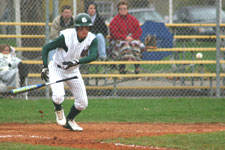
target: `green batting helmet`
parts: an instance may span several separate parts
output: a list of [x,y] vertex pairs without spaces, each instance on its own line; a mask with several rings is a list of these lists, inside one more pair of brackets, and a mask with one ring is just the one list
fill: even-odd
[[76,16],[75,21],[75,27],[90,26],[92,26],[93,25],[91,19],[91,18],[88,14],[84,13],[80,13]]

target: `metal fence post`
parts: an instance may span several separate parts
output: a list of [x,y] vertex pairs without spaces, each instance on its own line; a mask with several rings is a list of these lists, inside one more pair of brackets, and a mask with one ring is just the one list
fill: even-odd
[[59,14],[59,0],[53,0],[53,18],[57,17]]
[[73,0],[73,15],[76,16],[77,12],[77,0]]
[[[45,40],[45,44],[47,44],[49,41],[49,0],[45,0],[45,36],[46,36]],[[46,93],[45,94],[48,99],[50,94],[49,93],[49,88],[47,85],[46,89]]]
[[217,8],[216,11],[216,15],[217,19],[216,20],[216,97],[220,97],[220,28],[221,14],[220,9],[221,11],[221,0],[217,0],[216,3]]

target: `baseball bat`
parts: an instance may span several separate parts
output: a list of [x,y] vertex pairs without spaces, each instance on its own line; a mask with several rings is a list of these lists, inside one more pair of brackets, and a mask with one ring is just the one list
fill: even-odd
[[78,77],[76,76],[74,76],[72,77],[60,80],[53,82],[42,83],[40,84],[30,85],[22,87],[15,89],[13,89],[9,92],[12,94],[18,94],[30,91],[41,88],[42,87],[53,84],[69,80],[73,79],[77,79]]

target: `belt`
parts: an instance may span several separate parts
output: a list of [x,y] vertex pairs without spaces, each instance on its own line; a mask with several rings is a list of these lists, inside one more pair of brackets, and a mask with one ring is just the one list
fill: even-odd
[[61,66],[57,64],[57,67],[64,70],[68,70],[66,69]]
[[74,66],[72,66],[70,67],[66,69],[67,68],[64,68],[61,66],[57,64],[57,67],[62,69],[66,70],[72,67]]
[[57,67],[63,69],[60,65],[57,64]]

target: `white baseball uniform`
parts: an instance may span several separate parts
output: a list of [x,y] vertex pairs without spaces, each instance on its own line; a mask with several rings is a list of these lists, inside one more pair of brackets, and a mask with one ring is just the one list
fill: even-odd
[[[79,65],[74,66],[69,68],[70,69],[65,70],[65,66],[61,62],[67,61],[71,61],[76,59],[80,60],[82,51],[87,50],[90,45],[95,38],[95,35],[90,32],[88,34],[84,41],[80,42],[78,41],[77,34],[76,30],[73,28],[71,29],[67,29],[60,32],[64,36],[65,40],[65,43],[68,49],[67,53],[64,49],[60,48],[57,49],[55,54],[53,57],[53,61],[50,62],[48,66],[49,70],[49,78],[50,82],[54,82],[54,81],[66,78],[73,76],[78,76],[78,79],[75,79],[67,81],[66,82],[69,87],[70,90],[75,98],[75,106],[78,110],[82,110],[86,108],[88,106],[88,102],[86,90],[83,79],[79,70]],[[55,84],[51,84],[52,94],[52,100],[57,104],[61,104],[64,100],[65,91],[63,82]]]

